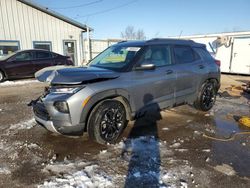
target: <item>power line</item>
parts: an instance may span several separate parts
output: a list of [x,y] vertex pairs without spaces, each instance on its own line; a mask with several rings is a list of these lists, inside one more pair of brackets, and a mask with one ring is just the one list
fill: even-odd
[[73,6],[65,7],[50,7],[50,9],[70,9],[82,7],[88,6],[102,2],[104,0],[97,0],[87,3]]
[[126,3],[122,4],[118,6],[107,9],[100,11],[99,11],[92,13],[80,16],[77,16],[77,18],[80,18],[92,16],[96,15],[101,14],[115,10],[129,5],[138,1],[139,0],[132,0],[134,1],[130,1]]

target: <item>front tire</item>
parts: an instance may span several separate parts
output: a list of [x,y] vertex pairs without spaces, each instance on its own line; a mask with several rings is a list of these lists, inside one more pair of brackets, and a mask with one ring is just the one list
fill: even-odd
[[3,82],[5,78],[4,74],[0,69],[0,82]]
[[126,118],[126,111],[123,105],[123,104],[118,101],[114,100],[106,100],[97,105],[92,111],[89,118],[88,125],[88,132],[90,139],[92,139],[97,142],[101,144],[111,143],[115,143],[119,137],[126,126],[128,122]]
[[217,90],[214,82],[209,81],[203,84],[196,100],[194,103],[194,107],[198,110],[202,111],[206,111],[210,110],[213,106],[216,100],[216,98]]

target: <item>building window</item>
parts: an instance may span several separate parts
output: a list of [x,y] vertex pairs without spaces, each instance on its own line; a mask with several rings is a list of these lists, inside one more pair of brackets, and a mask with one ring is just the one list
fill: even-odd
[[52,50],[52,43],[47,41],[34,41],[33,44],[34,49],[42,49],[50,51]]
[[10,54],[20,49],[20,46],[19,41],[0,41],[0,57],[3,56]]

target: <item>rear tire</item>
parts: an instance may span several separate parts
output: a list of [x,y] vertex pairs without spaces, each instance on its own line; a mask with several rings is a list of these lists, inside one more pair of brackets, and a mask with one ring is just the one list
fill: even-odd
[[214,82],[208,81],[203,84],[196,100],[194,103],[194,107],[198,110],[202,111],[206,111],[210,110],[213,106],[216,100],[216,98],[217,90]]
[[5,80],[5,76],[3,72],[0,70],[0,82],[3,82]]
[[89,118],[88,125],[88,132],[90,139],[91,139],[101,144],[111,143],[115,143],[119,137],[126,126],[128,122],[126,118],[126,111],[123,105],[123,104],[118,101],[114,100],[105,100],[96,106],[92,111]]

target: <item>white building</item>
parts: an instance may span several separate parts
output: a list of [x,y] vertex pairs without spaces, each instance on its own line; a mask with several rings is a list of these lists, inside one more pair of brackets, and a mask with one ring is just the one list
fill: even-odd
[[38,5],[31,1],[25,0],[0,0],[0,56],[6,55],[17,50],[29,49],[36,48],[47,49],[60,54],[71,56],[76,66],[82,64],[83,60],[85,59],[83,51],[83,32],[89,31],[89,28],[87,26],[73,20],[42,6]]
[[229,33],[222,33],[203,35],[182,36],[179,38],[185,39],[189,39],[193,40],[197,42],[206,44],[208,50],[213,54],[215,58],[221,61],[221,71],[225,73],[247,74],[250,75],[250,32],[231,32]]

